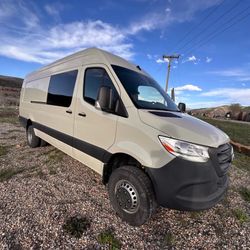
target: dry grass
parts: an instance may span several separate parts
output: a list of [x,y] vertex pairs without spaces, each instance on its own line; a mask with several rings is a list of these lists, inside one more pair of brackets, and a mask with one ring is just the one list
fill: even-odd
[[9,168],[5,168],[7,169],[1,169],[0,172],[0,182],[6,181],[12,178],[12,177],[17,175],[18,174],[23,172],[24,170],[23,168],[19,169]]
[[240,143],[244,145],[250,145],[250,124],[248,123],[244,124],[242,123],[236,123],[224,121],[217,120],[205,117],[198,117],[201,119],[217,127],[226,133],[230,138],[232,140],[236,142]]
[[[132,227],[123,222],[115,213],[110,205],[106,189],[102,184],[101,177],[93,171],[51,146],[32,149],[27,146],[24,130],[17,125],[9,123],[0,123],[0,136],[3,142],[2,147],[4,152],[0,158],[0,195],[0,249],[40,249],[151,249],[185,249],[189,248],[210,249],[242,249],[249,247],[248,235],[250,223],[247,215],[249,207],[248,197],[249,193],[249,181],[247,169],[238,161],[237,167],[230,168],[230,188],[225,199],[212,209],[200,212],[183,212],[159,208],[148,223],[139,228]],[[13,134],[17,138],[12,138]]]

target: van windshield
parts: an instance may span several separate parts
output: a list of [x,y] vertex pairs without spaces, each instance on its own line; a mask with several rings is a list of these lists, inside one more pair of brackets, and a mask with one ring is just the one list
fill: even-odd
[[127,69],[120,66],[112,65],[112,67],[119,79],[135,106],[140,109],[145,109],[162,110],[173,111],[178,112],[179,110],[177,106],[171,99],[167,93],[162,89],[156,81],[149,77],[132,70]]

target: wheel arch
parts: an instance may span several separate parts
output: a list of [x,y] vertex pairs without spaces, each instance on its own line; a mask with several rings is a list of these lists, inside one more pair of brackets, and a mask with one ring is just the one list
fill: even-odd
[[25,129],[26,127],[26,131],[31,124],[32,126],[32,120],[31,119],[27,119],[26,125]]
[[102,178],[103,184],[107,184],[111,175],[113,171],[121,166],[125,165],[129,165],[134,166],[143,170],[145,170],[144,166],[136,159],[130,155],[125,153],[114,153],[110,158],[108,162],[104,164],[103,173]]

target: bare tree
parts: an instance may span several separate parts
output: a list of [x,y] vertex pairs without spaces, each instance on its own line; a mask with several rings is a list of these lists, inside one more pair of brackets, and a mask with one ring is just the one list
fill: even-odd
[[231,104],[230,107],[230,111],[234,114],[240,112],[241,110],[242,109],[240,104],[238,103],[234,103],[236,104]]

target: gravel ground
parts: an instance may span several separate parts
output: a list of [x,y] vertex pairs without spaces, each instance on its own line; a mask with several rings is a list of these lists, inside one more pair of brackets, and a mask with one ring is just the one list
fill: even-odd
[[230,171],[231,184],[226,197],[221,203],[209,210],[201,212],[183,212],[167,209],[158,208],[157,212],[148,223],[138,228],[129,226],[118,218],[110,206],[106,188],[102,185],[100,176],[90,169],[51,146],[33,149],[29,148],[26,143],[25,132],[18,124],[0,123],[0,249],[133,249],[250,249],[249,228],[250,203],[240,197],[239,190],[242,186],[250,188],[249,172],[243,171],[233,166]]

